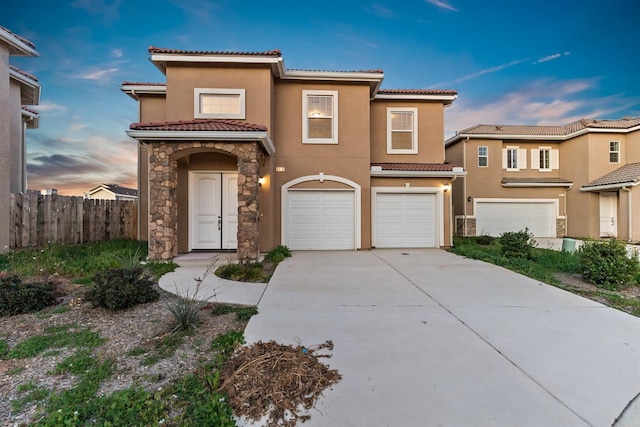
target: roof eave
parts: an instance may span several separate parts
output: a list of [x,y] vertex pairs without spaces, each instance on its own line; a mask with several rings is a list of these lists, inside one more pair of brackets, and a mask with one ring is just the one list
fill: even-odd
[[275,75],[278,74],[281,68],[278,64],[284,61],[282,57],[249,55],[198,55],[174,53],[152,53],[149,59],[162,73],[166,75],[166,67],[168,62],[197,63],[216,63],[239,64],[270,64]]
[[459,172],[457,171],[403,171],[389,170],[375,171],[370,171],[370,176],[375,177],[445,177],[449,178],[462,176],[466,176],[466,171]]
[[210,141],[260,141],[266,152],[270,155],[275,154],[275,147],[269,135],[266,131],[169,131],[147,130],[127,130],[127,135],[140,141],[155,141],[159,140],[170,141],[187,140]]
[[10,78],[14,79],[21,85],[23,89],[21,94],[27,99],[21,99],[21,103],[25,105],[37,105],[40,103],[41,91],[41,85],[37,81],[30,78],[25,75],[14,70],[10,68]]
[[585,192],[596,192],[608,190],[620,189],[624,187],[634,187],[640,184],[640,181],[629,181],[629,182],[610,184],[601,185],[593,186],[584,186],[580,188],[580,191]]
[[135,100],[139,100],[138,94],[155,94],[166,95],[166,85],[161,86],[157,85],[121,85],[120,88],[121,91]]
[[35,113],[24,109],[21,109],[21,113],[23,117],[23,121],[25,121],[28,129],[37,129],[39,126],[39,113]]
[[455,99],[457,99],[457,95],[443,95],[412,94],[376,94],[374,99],[387,100],[396,100],[419,101],[428,101],[443,102],[447,106],[452,104]]
[[501,186],[507,188],[514,188],[535,187],[565,187],[569,189],[573,187],[573,183],[501,183]]
[[325,81],[356,82],[368,82],[370,87],[370,93],[371,99],[374,99],[376,93],[379,89],[384,78],[384,73],[360,72],[328,71],[287,70],[283,69],[279,77],[283,80]]
[[13,34],[9,32],[2,28],[0,28],[0,39],[9,45],[11,49],[9,50],[11,51],[10,55],[15,56],[28,56],[37,57],[41,55],[33,48],[21,40]]

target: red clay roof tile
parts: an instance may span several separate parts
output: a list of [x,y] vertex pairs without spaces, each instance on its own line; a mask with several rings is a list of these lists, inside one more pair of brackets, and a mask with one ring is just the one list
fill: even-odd
[[37,82],[38,81],[37,77],[36,77],[33,75],[12,65],[10,65],[10,69],[16,72],[17,73],[22,75],[28,78]]
[[128,81],[124,81],[120,84],[124,85],[139,86],[166,86],[166,83],[150,82],[136,82]]
[[371,166],[380,166],[383,171],[434,171],[438,172],[443,171],[453,171],[453,169],[456,165],[449,163],[371,163]]
[[634,184],[640,181],[640,163],[631,163],[623,166],[591,182],[583,186],[582,188],[596,187],[605,185],[628,184]]
[[39,113],[38,111],[34,109],[29,107],[29,106],[24,105],[20,107],[22,108],[21,109],[27,112],[32,114],[39,115]]
[[501,180],[501,184],[574,184],[571,180],[560,178],[504,178]]
[[476,125],[459,132],[459,134],[478,135],[520,135],[525,136],[529,135],[542,136],[565,136],[588,128],[611,129],[628,129],[640,125],[640,117],[627,117],[615,120],[588,119],[584,118],[574,122],[564,125],[486,125],[482,124]]
[[170,54],[204,55],[229,56],[260,56],[281,57],[281,51],[278,49],[260,52],[245,52],[223,51],[200,51],[186,50],[163,48],[151,46],[147,49],[149,53]]
[[134,123],[130,125],[130,130],[170,131],[244,131],[267,132],[267,127],[262,125],[254,124],[236,120],[222,119],[198,119],[190,121],[156,122],[150,123]]
[[376,94],[396,94],[419,95],[457,95],[457,90],[429,89],[380,89]]
[[15,33],[3,26],[0,26],[0,28],[18,39],[30,47],[34,49],[35,49],[35,44],[29,40]]

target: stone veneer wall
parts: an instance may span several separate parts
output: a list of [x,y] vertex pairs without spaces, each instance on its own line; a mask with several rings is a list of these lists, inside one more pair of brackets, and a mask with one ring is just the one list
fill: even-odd
[[[178,228],[177,215],[177,161],[180,152],[196,148],[229,153],[237,157],[238,171],[238,243],[237,256],[242,261],[257,260],[259,255],[259,209],[258,160],[261,155],[261,147],[258,142],[149,142],[149,259],[169,260],[177,255]],[[186,236],[187,231],[180,231]]]
[[556,221],[556,235],[555,237],[559,238],[567,236],[566,235],[566,218],[557,218]]
[[466,221],[467,225],[467,232],[465,236],[464,229],[464,216],[455,216],[456,231],[456,235],[460,237],[469,237],[476,235],[476,219],[474,218],[467,217]]

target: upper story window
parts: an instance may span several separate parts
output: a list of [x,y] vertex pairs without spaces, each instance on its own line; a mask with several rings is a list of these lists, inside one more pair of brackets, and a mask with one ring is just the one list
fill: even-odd
[[303,90],[303,143],[318,144],[338,144],[338,92],[321,90],[317,91]]
[[526,169],[527,160],[526,159],[526,149],[521,149],[518,147],[507,147],[503,149],[502,167],[508,171],[517,171],[521,169]]
[[246,119],[245,98],[245,89],[224,89],[196,88],[194,91],[194,117],[199,118],[243,119]]
[[540,147],[535,149],[531,149],[531,168],[536,169],[542,172],[548,172],[554,170],[559,169],[559,150],[548,147]]
[[478,149],[478,167],[488,167],[488,147],[486,146],[479,146]]
[[620,145],[619,141],[613,141],[609,142],[609,159],[610,163],[619,163],[620,161]]
[[417,123],[418,117],[418,113],[417,108],[387,108],[387,154],[418,154],[418,127]]

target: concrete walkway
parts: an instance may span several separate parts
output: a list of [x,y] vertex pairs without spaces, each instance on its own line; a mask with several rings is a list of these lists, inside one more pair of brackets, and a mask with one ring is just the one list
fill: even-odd
[[[160,286],[169,292],[193,295],[198,278],[203,278],[199,298],[222,302],[259,306],[259,314],[253,317],[244,333],[248,342],[275,340],[281,343],[311,346],[331,339],[336,346],[328,363],[343,375],[342,381],[324,395],[306,426],[610,426],[640,390],[640,319],[492,265],[455,256],[442,250],[379,250],[352,252],[297,252],[279,266],[269,285],[231,282],[206,273],[208,267],[227,263],[235,254],[190,254],[177,259],[180,269],[161,278]],[[615,427],[640,426],[640,398],[627,408]],[[551,241],[545,244],[553,249],[562,242]]]
[[279,266],[259,302],[259,314],[251,319],[244,334],[248,342],[273,340],[292,345],[299,339],[306,347],[332,340],[336,346],[328,363],[343,375],[343,379],[322,397],[307,426],[610,426],[625,407],[640,391],[640,319],[489,264],[459,257],[444,251],[428,250],[380,250],[349,252],[297,252]]

